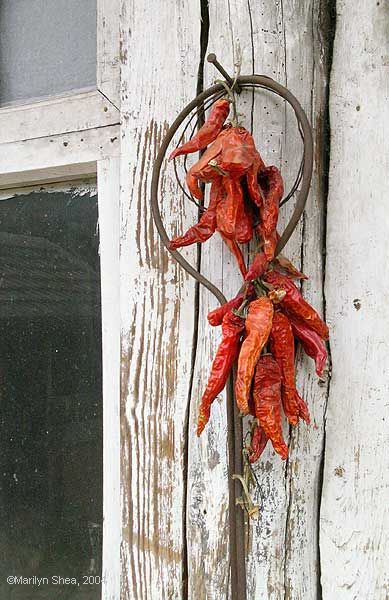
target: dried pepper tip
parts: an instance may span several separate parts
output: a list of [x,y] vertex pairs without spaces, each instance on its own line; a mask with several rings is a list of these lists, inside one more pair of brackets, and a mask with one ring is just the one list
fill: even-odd
[[224,315],[222,325],[222,340],[218,348],[213,362],[209,379],[201,400],[199,412],[197,434],[200,435],[209,419],[211,407],[212,403],[225,386],[232,367],[239,353],[240,341],[241,336],[244,329],[244,320],[234,314],[230,311]]
[[304,400],[301,398],[297,391],[296,392],[296,396],[299,408],[299,416],[308,424],[310,424],[310,416],[308,407]]
[[257,420],[255,420],[252,425],[251,434],[251,439],[250,444],[248,448],[248,457],[251,464],[255,463],[261,456],[268,442],[268,438],[262,427],[259,424]]
[[177,157],[177,156],[189,154],[203,149],[216,139],[216,138],[221,131],[230,111],[230,100],[223,98],[215,102],[211,110],[208,118],[192,139],[175,149],[170,155],[169,160]]
[[255,413],[260,425],[271,442],[275,451],[285,460],[288,455],[288,449],[283,437],[281,415],[282,402],[281,397],[282,373],[278,364],[271,354],[266,354],[261,356],[257,364],[255,371],[253,390],[253,397],[255,405]]

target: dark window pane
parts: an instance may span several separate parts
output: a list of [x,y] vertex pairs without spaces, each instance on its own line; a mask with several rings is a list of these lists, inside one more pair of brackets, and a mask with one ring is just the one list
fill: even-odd
[[[100,284],[97,221],[97,196],[68,192],[36,192],[0,201],[0,516],[0,598],[33,600],[98,599],[100,595],[99,578],[95,577],[95,585],[81,586],[85,575],[101,575],[102,513],[102,402]],[[10,585],[5,582],[8,575],[45,578],[43,585],[25,584]],[[57,585],[54,576],[77,578],[80,584]]]
[[0,0],[0,104],[46,96],[96,85],[96,33],[97,27],[96,0]]

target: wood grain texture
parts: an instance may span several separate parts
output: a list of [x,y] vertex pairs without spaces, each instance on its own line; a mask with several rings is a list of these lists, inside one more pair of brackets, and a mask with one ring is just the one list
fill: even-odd
[[51,98],[25,105],[21,105],[0,109],[1,144],[74,132],[110,125],[114,125],[119,123],[120,116],[119,112],[98,90],[83,93]]
[[387,234],[389,224],[387,198],[389,98],[388,76],[389,54],[389,8],[386,2],[365,2],[356,4],[348,0],[337,1],[337,21],[330,98],[331,136],[331,154],[328,220],[326,290],[328,319],[331,326],[333,370],[327,411],[325,465],[320,530],[323,598],[386,600],[389,596],[387,559],[389,538],[388,486],[388,382],[389,359],[387,335],[389,328],[387,280],[389,273]]
[[[191,365],[191,352],[194,323],[194,284],[162,247],[152,222],[150,207],[150,185],[154,159],[165,132],[178,113],[196,94],[200,28],[200,8],[197,3],[169,0],[162,3],[123,2],[121,20],[122,106],[121,222],[122,399],[121,403],[123,540],[122,545],[122,598],[130,600],[161,599],[178,599],[182,597],[184,489],[183,484],[184,457],[183,448],[185,420]],[[171,164],[163,169],[160,199],[163,219],[170,235],[189,227],[187,204],[179,190]],[[193,263],[196,258],[196,249],[190,248],[184,252]]]
[[[322,290],[323,195],[322,126],[325,110],[326,64],[322,58],[325,51],[321,28],[321,4],[315,3],[280,2],[267,3],[212,0],[209,4],[210,28],[209,51],[215,52],[230,73],[241,49],[242,53],[241,73],[263,73],[288,86],[299,98],[317,132],[315,174],[305,216],[305,224],[300,226],[284,252],[298,264],[302,262],[311,279],[305,290],[306,297],[321,311],[323,307]],[[249,525],[247,567],[248,599],[316,598],[318,593],[318,550],[317,529],[320,494],[320,474],[323,439],[323,414],[326,403],[326,381],[319,386],[312,364],[300,359],[298,383],[311,409],[314,424],[309,428],[303,425],[293,432],[290,441],[291,457],[285,465],[268,448],[256,469],[261,489],[254,498],[262,504],[260,518]],[[202,597],[213,599],[227,598],[228,568],[228,516],[225,407],[223,394],[213,408],[212,419],[201,442],[195,440],[194,425],[200,395],[219,336],[206,323],[206,314],[215,304],[205,291],[201,297],[195,383],[193,391],[189,483],[191,491],[188,508],[190,583],[190,598]],[[238,108],[245,126],[252,127],[256,141],[266,163],[281,167],[287,189],[291,187],[297,170],[302,148],[293,114],[277,97],[265,92],[245,93],[239,97]],[[231,296],[239,286],[235,265],[226,263],[226,253],[214,239],[202,248],[202,270]],[[207,83],[211,83],[217,75],[210,66],[206,71]],[[284,208],[281,221],[284,225],[292,210],[292,206]]]

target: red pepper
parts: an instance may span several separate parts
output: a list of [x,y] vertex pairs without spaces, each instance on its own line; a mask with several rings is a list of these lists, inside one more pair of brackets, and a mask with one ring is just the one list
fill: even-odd
[[235,388],[236,396],[236,400],[239,410],[244,414],[249,414],[249,398],[251,385],[256,365],[262,350],[268,339],[272,324],[273,310],[273,303],[266,297],[262,297],[249,303],[248,314],[245,327],[247,335],[242,344],[239,356]]
[[264,275],[264,279],[276,288],[282,290],[286,293],[279,304],[290,313],[302,320],[306,325],[315,331],[322,338],[327,340],[329,336],[328,326],[322,320],[314,309],[305,301],[300,292],[291,280],[286,276],[273,270],[268,272]]
[[229,128],[225,128],[220,133],[215,140],[205,151],[200,158],[189,170],[186,177],[187,186],[193,197],[199,200],[203,200],[203,192],[199,186],[199,181],[208,182],[219,178],[223,173],[211,166],[216,159],[216,158],[222,151],[225,144],[225,138],[228,136]]
[[222,235],[231,239],[235,239],[236,222],[239,213],[239,209],[242,209],[243,201],[243,193],[240,183],[237,179],[233,179],[229,177],[223,177],[223,183],[225,191],[225,197],[218,207],[217,214],[217,228]]
[[216,229],[216,211],[219,203],[223,197],[223,190],[220,176],[220,178],[211,183],[209,206],[202,215],[198,223],[190,228],[183,236],[177,237],[170,241],[169,248],[174,250],[175,249],[197,243],[203,242],[210,238]]
[[283,183],[281,175],[278,169],[274,165],[266,168],[261,172],[259,177],[260,185],[264,194],[264,203],[260,210],[261,221],[257,227],[256,230],[264,242],[264,251],[266,256],[269,261],[273,260],[277,242],[277,235],[276,231],[279,212],[279,203],[283,194]]
[[253,395],[255,406],[255,412],[260,424],[266,435],[271,441],[275,451],[285,460],[288,455],[288,449],[283,438],[281,416],[281,392],[282,376],[280,368],[275,359],[269,354],[265,354],[258,361],[255,371],[253,390]]
[[211,404],[223,389],[226,383],[231,369],[239,353],[240,341],[244,327],[244,320],[231,312],[227,312],[223,317],[222,328],[222,340],[216,352],[207,386],[202,397],[199,412],[197,435],[199,436],[203,430],[209,419],[210,415]]
[[288,313],[288,317],[290,321],[294,335],[301,343],[306,354],[315,360],[316,372],[319,377],[321,377],[327,360],[327,351],[324,343],[320,336],[302,321],[292,315],[293,314]]
[[224,123],[228,116],[230,109],[230,102],[226,99],[221,99],[216,101],[211,110],[208,118],[193,138],[176,149],[170,154],[169,161],[178,156],[187,154],[202,150],[212,142],[214,141],[222,129]]
[[292,329],[288,318],[280,312],[275,312],[273,318],[270,340],[271,351],[280,368],[282,375],[282,399],[285,414],[291,424],[296,426],[300,412],[298,396],[295,386],[295,370],[294,361],[295,357],[294,350],[294,339]]
[[253,237],[254,232],[253,223],[253,214],[250,206],[246,206],[242,196],[238,197],[241,198],[238,209],[236,222],[235,227],[235,238],[238,243],[243,244],[248,243]]
[[211,326],[217,326],[221,325],[223,318],[225,314],[233,309],[238,309],[241,305],[245,298],[250,298],[253,292],[253,288],[251,284],[248,285],[246,284],[247,287],[241,292],[238,293],[237,296],[213,310],[209,312],[207,317],[209,322]]
[[254,430],[252,432],[250,445],[249,462],[252,463],[256,462],[262,454],[268,442],[268,438],[265,432],[258,422],[256,422]]
[[258,174],[266,168],[258,152],[257,155],[257,159],[250,168],[247,172],[246,176],[247,186],[248,193],[250,198],[255,205],[260,208],[263,206],[264,200],[264,196],[262,191],[258,183]]
[[268,261],[266,256],[264,252],[260,250],[256,255],[254,259],[249,268],[245,278],[248,281],[256,279],[262,276],[266,271],[268,267]]

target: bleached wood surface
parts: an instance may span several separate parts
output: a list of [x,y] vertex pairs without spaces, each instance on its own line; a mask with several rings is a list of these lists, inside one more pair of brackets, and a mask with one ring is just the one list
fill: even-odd
[[[169,1],[165,2],[124,2],[122,9],[122,88],[121,243],[122,393],[122,505],[124,526],[122,548],[122,597],[130,600],[182,598],[183,498],[183,435],[190,374],[194,316],[193,311],[194,284],[179,266],[174,264],[160,242],[153,225],[150,207],[150,186],[154,159],[165,132],[178,113],[195,95],[199,57],[200,16],[198,3]],[[171,233],[181,231],[189,226],[187,202],[183,201],[171,164],[167,169],[161,191],[161,204],[165,225]],[[186,253],[190,261],[195,261],[196,251],[192,247]]]
[[327,223],[328,227],[326,287],[328,320],[331,326],[333,370],[326,421],[325,465],[320,529],[323,598],[386,600],[389,596],[389,584],[387,560],[389,543],[388,400],[388,381],[389,363],[388,340],[389,323],[388,302],[389,251],[387,242],[389,221],[387,176],[389,164],[387,145],[389,129],[389,92],[388,81],[389,47],[388,40],[389,20],[388,3],[380,1],[355,3],[350,0],[337,2],[337,20],[330,102],[331,128],[331,160]]

